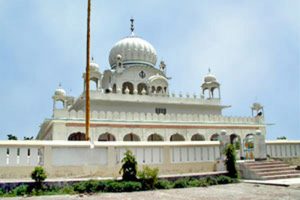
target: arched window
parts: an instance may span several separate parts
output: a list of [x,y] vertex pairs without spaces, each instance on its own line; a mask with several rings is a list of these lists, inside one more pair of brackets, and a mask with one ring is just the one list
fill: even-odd
[[216,133],[212,135],[210,139],[212,141],[219,141],[219,134]]
[[157,88],[157,93],[161,93],[162,92],[162,88],[163,87],[159,86]]
[[55,103],[55,109],[64,109],[64,104],[63,100],[57,100]]
[[126,92],[125,91],[128,87],[129,93],[129,94],[133,94],[134,88],[133,84],[130,82],[124,82],[122,86],[122,93],[125,94]]
[[155,87],[153,85],[151,88],[151,93],[154,93],[155,91]]
[[68,140],[71,141],[85,141],[86,137],[85,139],[85,134],[80,132],[75,132],[77,133],[71,133],[73,134],[69,135]]
[[155,133],[156,134],[150,134],[152,135],[148,136],[148,139],[146,140],[151,141],[164,141],[162,136],[159,135]]
[[138,94],[140,94],[141,95],[143,90],[145,90],[146,93],[144,94],[148,94],[148,92],[147,85],[144,83],[139,83],[137,86],[138,90]]
[[177,133],[175,134],[174,134],[170,137],[170,141],[185,141],[184,137],[181,135]]
[[140,139],[138,135],[132,133],[128,133],[130,134],[125,135],[123,139],[123,141],[140,141]]
[[205,139],[203,135],[199,134],[195,134],[191,137],[191,141],[204,141]]
[[98,141],[116,141],[116,140],[114,136],[115,135],[113,135],[109,133],[106,133],[102,134],[99,136]]
[[90,81],[90,90],[92,91],[96,91],[97,89],[97,80],[95,79],[96,80],[93,79],[91,80]]

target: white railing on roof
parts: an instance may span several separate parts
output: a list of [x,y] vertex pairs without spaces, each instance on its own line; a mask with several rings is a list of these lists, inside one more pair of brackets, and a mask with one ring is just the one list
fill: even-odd
[[[91,120],[103,120],[126,121],[138,121],[149,122],[153,121],[168,122],[192,122],[215,123],[233,123],[254,124],[263,123],[263,119],[256,117],[234,117],[218,115],[212,115],[190,114],[165,114],[148,113],[128,112],[92,111],[91,114]],[[65,110],[54,110],[53,119],[85,119],[85,112],[72,110],[71,111]]]

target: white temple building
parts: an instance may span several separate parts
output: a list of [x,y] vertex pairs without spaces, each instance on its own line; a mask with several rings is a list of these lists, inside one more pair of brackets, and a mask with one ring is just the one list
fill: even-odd
[[[155,49],[149,42],[134,34],[133,20],[132,19],[131,34],[117,42],[110,51],[109,58],[110,69],[102,71],[98,64],[90,63],[90,81],[97,86],[90,93],[91,117],[90,134],[91,140],[98,141],[184,141],[217,140],[222,132],[230,135],[231,141],[237,140],[241,141],[259,130],[265,137],[266,131],[266,126],[264,122],[263,107],[257,103],[253,104],[251,117],[231,117],[222,115],[222,110],[231,107],[221,103],[221,85],[217,78],[209,71],[207,75],[203,77],[203,82],[199,89],[200,95],[177,95],[169,93],[169,79],[166,73],[167,66],[164,61],[157,62],[157,54]],[[85,140],[85,87],[79,97],[69,96],[60,86],[53,95],[53,116],[42,123],[36,139],[43,140]],[[85,81],[85,74],[83,74],[83,84]],[[59,101],[63,106],[57,107]]]

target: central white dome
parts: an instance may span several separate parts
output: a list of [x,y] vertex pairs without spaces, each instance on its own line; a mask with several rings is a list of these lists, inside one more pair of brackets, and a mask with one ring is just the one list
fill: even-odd
[[118,58],[117,58],[120,54],[122,58],[123,65],[140,64],[150,65],[150,66],[154,67],[156,64],[157,60],[157,56],[156,51],[152,45],[148,42],[144,40],[141,38],[134,36],[129,36],[117,42],[112,48],[110,52],[109,59],[109,61],[111,68],[115,68],[117,63]]

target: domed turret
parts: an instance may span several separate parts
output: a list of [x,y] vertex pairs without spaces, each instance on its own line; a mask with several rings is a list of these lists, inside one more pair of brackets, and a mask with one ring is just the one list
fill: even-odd
[[215,98],[216,98],[215,91],[217,88],[218,92],[218,96],[219,100],[221,98],[220,89],[220,85],[215,76],[211,74],[211,70],[209,68],[208,73],[204,78],[204,83],[201,85],[202,89],[202,95],[204,98],[205,94],[205,91],[208,91],[208,99]]
[[65,90],[61,88],[61,86],[55,90],[55,95],[58,96],[66,96],[66,91]]
[[90,70],[95,71],[99,71],[99,65],[97,63],[91,62],[90,65]]
[[204,82],[206,83],[213,82],[217,82],[217,80],[215,76],[211,74],[211,72],[209,68],[209,72],[204,78]]
[[157,56],[156,51],[152,45],[150,43],[143,39],[134,35],[133,30],[134,30],[133,25],[133,19],[131,19],[132,24],[131,27],[132,34],[131,35],[127,37],[122,39],[115,44],[110,51],[109,58],[109,62],[112,69],[116,69],[118,59],[121,55],[122,61],[124,66],[128,65],[137,64],[141,64],[148,65],[154,67],[156,64],[157,60]]

